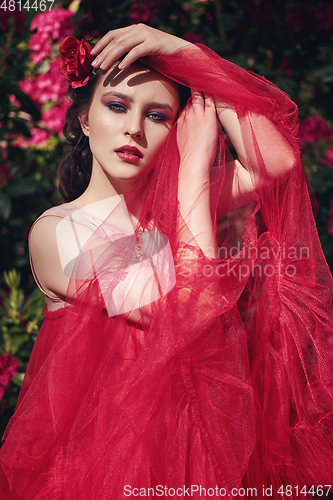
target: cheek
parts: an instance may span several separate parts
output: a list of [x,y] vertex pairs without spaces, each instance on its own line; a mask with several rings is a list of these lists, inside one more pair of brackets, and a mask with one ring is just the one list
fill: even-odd
[[115,114],[111,113],[109,109],[104,106],[99,106],[90,110],[89,119],[90,133],[96,136],[100,136],[100,134],[107,135],[111,131],[116,128],[117,124],[117,120]]
[[161,127],[161,130],[155,130],[151,137],[151,145],[152,143],[151,153],[154,158],[157,156],[165,143],[168,135],[169,134],[169,130]]

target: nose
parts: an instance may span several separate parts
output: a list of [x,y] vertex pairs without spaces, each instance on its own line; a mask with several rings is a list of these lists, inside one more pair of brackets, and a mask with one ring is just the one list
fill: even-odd
[[126,118],[124,128],[125,135],[130,136],[137,139],[141,139],[142,138],[144,133],[143,128],[143,119],[141,115],[142,114],[137,111],[130,111],[126,114]]

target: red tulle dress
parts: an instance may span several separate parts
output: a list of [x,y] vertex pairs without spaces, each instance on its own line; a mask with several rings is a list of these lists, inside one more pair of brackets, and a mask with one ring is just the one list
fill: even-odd
[[[219,256],[205,256],[179,214],[177,195],[179,159],[175,124],[153,170],[144,176],[103,221],[80,212],[71,202],[45,212],[71,224],[74,220],[90,233],[78,257],[67,265],[71,277],[64,307],[47,311],[30,360],[16,411],[8,427],[0,454],[0,499],[5,500],[113,500],[138,497],[218,499],[224,496],[234,496],[278,499],[308,497],[311,486],[328,490],[333,482],[333,434],[332,279],[321,248],[314,221],[308,188],[301,166],[296,136],[298,127],[297,107],[284,93],[265,80],[226,61],[202,46],[193,46],[167,56],[145,57],[144,62],[163,74],[187,86],[213,94],[216,100],[237,112],[255,191],[237,198],[237,185],[231,193],[226,188],[228,163],[231,158],[221,133],[217,157],[211,171],[210,200]],[[141,190],[143,203],[137,230],[132,234],[118,222]],[[138,275],[148,272],[144,290]],[[131,312],[140,311],[139,321]]]

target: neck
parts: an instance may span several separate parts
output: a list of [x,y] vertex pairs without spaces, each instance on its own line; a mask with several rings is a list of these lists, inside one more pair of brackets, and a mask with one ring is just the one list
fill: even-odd
[[108,175],[100,166],[93,163],[92,172],[89,184],[85,191],[75,202],[76,205],[82,207],[92,203],[119,195],[126,195],[133,187],[137,181],[129,180],[123,180],[115,179]]

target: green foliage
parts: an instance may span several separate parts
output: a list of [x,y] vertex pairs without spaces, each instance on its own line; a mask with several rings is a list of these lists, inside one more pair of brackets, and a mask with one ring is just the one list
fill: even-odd
[[15,269],[4,273],[4,279],[6,286],[6,291],[0,289],[0,357],[8,354],[13,356],[20,363],[20,371],[12,379],[10,383],[6,386],[3,398],[0,402],[0,433],[13,413],[16,405],[19,391],[27,364],[42,321],[42,312],[45,307],[46,303],[45,297],[39,289],[35,289],[29,296],[25,296],[24,292],[20,287],[20,276]]

